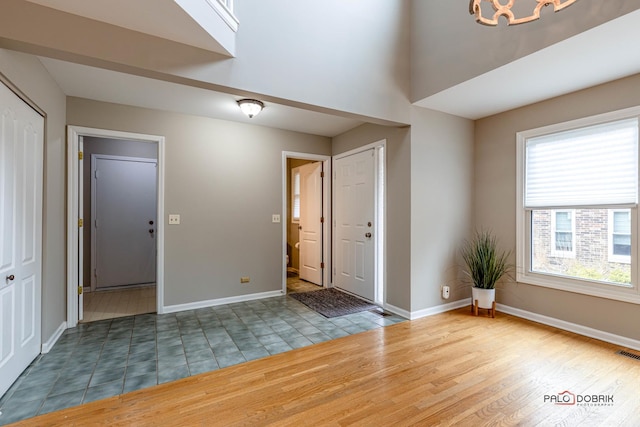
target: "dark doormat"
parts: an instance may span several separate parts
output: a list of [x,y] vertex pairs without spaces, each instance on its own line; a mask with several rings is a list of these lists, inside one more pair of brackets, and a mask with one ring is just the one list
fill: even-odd
[[333,288],[329,288],[315,291],[300,293],[291,293],[289,296],[308,306],[310,308],[328,318],[336,317],[361,312],[377,308],[379,307],[375,305]]

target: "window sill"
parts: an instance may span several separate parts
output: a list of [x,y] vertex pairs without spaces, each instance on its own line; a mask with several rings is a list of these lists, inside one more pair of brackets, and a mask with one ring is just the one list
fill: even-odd
[[640,295],[637,286],[613,285],[609,285],[587,280],[575,280],[549,274],[537,273],[517,273],[516,278],[517,282],[549,288],[564,291],[615,300],[629,303],[640,304]]

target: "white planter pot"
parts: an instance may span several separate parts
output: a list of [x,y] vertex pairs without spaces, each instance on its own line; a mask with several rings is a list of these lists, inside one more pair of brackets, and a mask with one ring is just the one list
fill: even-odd
[[484,289],[480,288],[472,287],[472,304],[475,304],[476,299],[478,302],[478,307],[485,309],[492,309],[495,298],[495,289]]

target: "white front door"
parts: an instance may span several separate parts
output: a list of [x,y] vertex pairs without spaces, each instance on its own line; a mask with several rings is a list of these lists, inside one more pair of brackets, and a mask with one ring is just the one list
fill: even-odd
[[375,301],[375,280],[374,271],[375,239],[374,235],[375,231],[375,149],[371,149],[341,158],[335,159],[335,181],[334,188],[336,192],[335,203],[335,267],[334,286],[372,301]]
[[42,254],[42,204],[44,119],[4,85],[0,83],[0,397],[4,394],[11,385],[40,352],[41,340],[41,276]]
[[300,256],[299,277],[304,280],[322,286],[322,233],[323,229],[322,216],[322,161],[308,164],[299,167],[300,179],[300,219],[299,226],[300,232],[299,237],[300,241],[299,252]]
[[156,277],[157,182],[157,161],[153,159],[146,159],[99,155],[92,155],[92,166],[92,288],[96,289],[127,285],[155,283]]

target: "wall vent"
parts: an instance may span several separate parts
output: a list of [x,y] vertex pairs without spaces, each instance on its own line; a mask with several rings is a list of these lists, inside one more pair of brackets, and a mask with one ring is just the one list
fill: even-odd
[[632,353],[622,350],[618,351],[615,353],[617,354],[634,359],[640,361],[640,355]]

